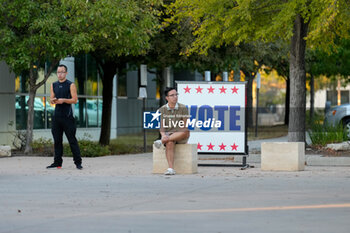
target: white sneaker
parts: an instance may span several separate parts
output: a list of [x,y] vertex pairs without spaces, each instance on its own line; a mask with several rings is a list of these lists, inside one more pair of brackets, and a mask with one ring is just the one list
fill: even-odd
[[154,141],[154,144],[157,149],[159,149],[162,145],[162,144],[161,140],[158,140]]
[[174,169],[170,168],[168,168],[164,174],[165,175],[175,175],[176,173]]

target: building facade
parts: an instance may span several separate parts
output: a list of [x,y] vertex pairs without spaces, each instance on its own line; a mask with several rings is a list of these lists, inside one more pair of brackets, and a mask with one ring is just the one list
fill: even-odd
[[[159,106],[159,89],[157,85],[156,76],[154,72],[148,72],[146,76],[146,86],[141,86],[140,77],[140,69],[127,67],[129,71],[119,77],[115,77],[114,81],[111,124],[111,139],[117,138],[118,135],[130,134],[142,132],[142,128],[143,124],[142,119],[144,109],[151,110],[156,110]],[[100,136],[100,130],[102,119],[102,109],[103,105],[102,92],[102,81],[97,71],[96,63],[90,55],[85,54],[77,57],[68,57],[60,61],[60,64],[65,64],[68,68],[68,72],[67,79],[76,84],[78,96],[78,102],[73,107],[74,114],[77,125],[77,138],[83,138],[87,136],[93,140],[98,140]],[[26,74],[16,75],[10,71],[5,62],[0,62],[0,78],[2,85],[0,85],[0,97],[1,105],[3,109],[0,114],[0,145],[12,145],[16,134],[25,131],[27,126],[27,114],[28,110],[27,101],[29,97],[28,90],[28,77]],[[34,103],[34,128],[33,132],[34,140],[41,138],[48,139],[52,138],[51,131],[51,123],[54,110],[54,106],[49,103],[51,84],[57,80],[56,70],[55,69],[44,85],[38,89]],[[175,74],[171,69],[166,69],[168,86],[175,86],[175,80],[203,80],[203,77],[197,72],[191,72],[183,71]],[[39,81],[43,79],[47,67],[38,67],[38,77]],[[147,94],[145,101],[140,96],[140,87],[145,87]]]

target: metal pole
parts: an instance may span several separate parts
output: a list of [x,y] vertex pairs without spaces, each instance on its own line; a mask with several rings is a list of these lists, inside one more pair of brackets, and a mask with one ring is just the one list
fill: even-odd
[[[147,151],[147,147],[146,138],[147,140],[146,135],[146,130],[147,129],[143,128],[143,132],[144,146],[144,153],[148,152]],[[143,98],[143,111],[144,113],[146,109],[145,105],[146,107],[146,98]]]
[[257,88],[256,104],[256,118],[255,133],[255,137],[259,136],[258,135],[258,114],[259,98],[259,88]]

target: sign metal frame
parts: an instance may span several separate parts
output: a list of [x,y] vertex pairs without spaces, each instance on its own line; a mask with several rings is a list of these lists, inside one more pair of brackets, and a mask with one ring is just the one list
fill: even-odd
[[[250,167],[247,163],[247,158],[249,155],[249,151],[247,133],[247,111],[246,107],[247,99],[246,101],[247,95],[247,82],[226,82],[218,81],[220,82],[196,81],[175,81],[178,91],[179,93],[179,88],[183,88],[184,86],[191,85],[229,85],[244,85],[245,92],[244,93],[244,126],[243,124],[244,131],[243,129],[244,137],[244,148],[243,152],[224,152],[216,153],[216,155],[241,155],[243,156],[242,160],[242,164],[233,163],[227,164],[229,163],[221,164],[216,163],[214,164],[210,164],[206,163],[202,164],[198,164],[198,166],[227,166],[242,167],[241,169],[249,168]],[[199,151],[198,154],[215,154],[215,152],[203,152]],[[185,102],[183,98],[178,102],[187,105],[186,100]],[[197,132],[191,132],[191,134]]]

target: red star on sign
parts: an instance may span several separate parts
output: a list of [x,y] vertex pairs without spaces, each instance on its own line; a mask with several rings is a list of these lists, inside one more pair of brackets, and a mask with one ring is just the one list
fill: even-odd
[[197,149],[199,150],[203,150],[202,149],[203,144],[202,146],[199,142],[197,145]]
[[224,86],[221,87],[223,88],[219,88],[221,94],[222,93],[226,93],[226,89],[228,88],[224,88]]
[[210,88],[206,88],[208,89],[208,93],[215,93],[213,92],[215,88],[214,89],[211,85]]
[[223,144],[219,145],[220,149],[220,151],[223,150],[225,151],[225,147],[227,146],[222,143]]
[[190,93],[190,89],[192,89],[188,87],[188,84],[185,89],[184,87],[185,93]]
[[208,146],[208,150],[213,150],[214,145],[213,145],[210,143],[210,144],[206,146]]
[[198,88],[194,88],[197,90],[197,93],[202,93],[203,87],[202,89],[199,85]]
[[235,144],[231,145],[232,149],[232,151],[235,150],[237,151],[237,147],[239,146],[234,143]]
[[236,92],[240,89],[236,88],[236,86],[233,87],[235,88],[231,88],[232,92],[233,95],[234,93],[238,94],[238,92]]

